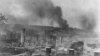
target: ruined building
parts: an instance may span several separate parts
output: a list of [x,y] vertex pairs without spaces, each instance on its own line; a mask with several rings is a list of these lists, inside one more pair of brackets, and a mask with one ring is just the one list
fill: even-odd
[[[53,48],[57,48],[62,47],[69,48],[72,43],[76,41],[84,41],[84,42],[87,47],[87,44],[94,43],[98,44],[96,43],[97,39],[94,33],[92,32],[90,32],[74,28],[70,28],[68,25],[66,20],[62,19],[62,15],[61,8],[59,7],[57,7],[53,10],[55,11],[52,11],[53,14],[55,19],[54,19],[59,25],[59,27],[44,26],[34,25],[30,25],[14,24],[4,24],[6,25],[0,24],[0,39],[1,37],[0,41],[1,39],[0,44],[1,44],[0,47],[2,46],[5,47],[5,46],[10,47],[18,47],[33,48],[45,48],[47,46],[52,46]],[[0,48],[0,52],[2,52],[1,50]],[[90,47],[89,47],[90,49],[92,48]],[[8,52],[9,54],[9,51]]]

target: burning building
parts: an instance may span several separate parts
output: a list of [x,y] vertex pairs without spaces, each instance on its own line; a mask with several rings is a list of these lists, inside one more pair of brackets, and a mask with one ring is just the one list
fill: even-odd
[[[58,23],[59,26],[57,27],[48,26],[32,25],[15,24],[1,24],[0,26],[0,30],[2,34],[3,32],[5,33],[0,35],[1,38],[1,42],[3,47],[7,46],[8,49],[9,46],[13,48],[10,49],[18,47],[21,48],[19,47],[23,47],[27,48],[23,50],[26,51],[27,51],[27,49],[37,48],[41,48],[41,49],[46,47],[48,46],[52,46],[52,48],[57,49],[64,47],[64,48],[68,49],[71,45],[73,42],[82,41],[85,43],[87,49],[88,44],[94,44],[92,43],[96,44],[97,47],[96,40],[97,42],[97,38],[93,38],[96,37],[98,37],[91,31],[83,30],[75,28],[68,27],[70,26],[66,23],[68,22],[62,18],[62,12],[60,7],[57,7],[55,8],[49,12],[53,15],[50,15],[55,19],[51,19]],[[1,48],[0,51],[1,49],[0,53],[1,52],[11,53],[16,54],[12,52],[15,52],[16,51],[11,51],[11,52],[7,51],[9,49],[5,50],[4,49],[6,48]],[[91,47],[93,46],[89,47],[90,49],[94,49]],[[46,14],[45,12],[44,14]],[[42,16],[41,14],[40,16]]]
[[[96,37],[94,33],[91,31],[87,31],[69,27],[69,26],[66,20],[63,19],[62,14],[61,8],[57,6],[53,7],[55,6],[52,7],[52,5],[50,8],[46,7],[48,8],[40,7],[38,8],[35,13],[37,14],[37,16],[43,19],[43,18],[48,17],[46,18],[55,22],[60,26],[56,27],[50,26],[31,25],[15,24],[2,24],[0,25],[0,29],[1,33],[5,32],[4,33],[6,34],[2,34],[0,36],[1,37],[1,41],[2,45],[1,46],[5,47],[5,46],[14,48],[19,47],[19,48],[21,47],[25,47],[25,48],[29,49],[36,48],[34,49],[39,48],[45,48],[47,46],[51,46],[56,49],[56,48],[60,49],[59,48],[63,47],[68,49],[71,45],[73,42],[82,41],[84,42],[87,47],[87,44],[95,43],[96,45],[97,38],[93,38]],[[8,48],[7,50],[2,50],[6,48],[2,48],[1,47],[0,52],[4,52],[11,53],[15,51],[13,51],[9,52]],[[90,44],[91,47],[89,48],[91,49],[95,48],[93,44],[93,48]],[[27,51],[26,49],[24,50]]]
[[[10,25],[12,24],[8,24],[6,25],[0,25],[1,26],[0,30],[1,29],[5,32],[7,32],[3,35],[1,35],[2,43],[4,43],[3,46],[7,46],[18,47],[33,48],[45,48],[47,46],[52,46],[54,48],[58,48],[58,49],[62,47],[67,48],[69,48],[72,43],[75,42],[80,41],[84,41],[84,42],[87,47],[87,44],[94,44],[92,43],[96,44],[98,42],[94,42],[98,39],[93,37],[96,37],[95,34],[87,31],[85,31],[78,29],[74,28],[70,28],[68,27],[67,29],[63,28],[56,27],[46,26],[41,26],[33,25],[35,26],[31,25],[22,25],[18,24],[12,25],[14,24]],[[89,48],[93,48],[91,47],[93,46],[89,47]],[[8,33],[10,34],[7,34]],[[8,52],[9,54],[9,51]]]

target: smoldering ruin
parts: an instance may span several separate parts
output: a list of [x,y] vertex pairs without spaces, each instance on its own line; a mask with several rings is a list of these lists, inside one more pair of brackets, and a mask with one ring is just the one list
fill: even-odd
[[[12,6],[7,4],[7,5],[12,7],[6,11],[11,11],[8,13],[1,9],[0,11],[4,12],[0,14],[0,49],[0,55],[3,56],[5,55],[10,56],[45,56],[95,56],[100,55],[100,54],[99,50],[97,53],[96,49],[99,49],[100,45],[98,38],[95,32],[94,31],[95,25],[96,27],[96,22],[94,14],[90,13],[91,14],[84,14],[84,13],[79,15],[79,18],[82,18],[79,20],[80,24],[78,25],[82,25],[79,27],[81,28],[71,27],[67,20],[63,17],[63,11],[61,6],[58,6],[53,3],[49,0],[29,0],[31,1],[25,0],[21,0],[20,2],[16,0],[14,0],[12,4],[14,5]],[[8,2],[8,0],[3,1],[6,2]],[[3,8],[3,6],[0,7]],[[68,17],[67,19],[69,19]]]

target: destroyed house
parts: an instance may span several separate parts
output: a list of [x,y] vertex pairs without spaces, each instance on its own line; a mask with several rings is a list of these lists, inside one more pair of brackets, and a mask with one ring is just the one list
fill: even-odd
[[[74,33],[74,31],[73,30],[74,29],[65,29],[57,27],[46,26],[42,26],[30,25],[21,25],[18,24],[14,25],[8,25],[10,26],[6,25],[2,26],[2,28],[0,28],[6,32],[6,33],[10,33],[5,35],[10,36],[5,38],[8,39],[9,39],[9,37],[14,40],[14,37],[16,40],[16,37],[18,41],[14,43],[20,43],[25,45],[26,46],[36,46],[34,47],[41,46],[45,46],[43,47],[47,46],[51,46],[49,45],[54,46],[58,45],[56,44],[57,42],[56,43],[57,39],[60,43],[59,39],[60,40],[61,40],[62,43],[61,37],[62,38],[64,35],[69,36]],[[73,31],[73,32],[70,32],[72,31]]]
[[[65,28],[67,29],[63,28],[55,27],[47,26],[43,26],[29,25],[24,25],[16,24],[14,25],[0,25],[1,26],[0,29],[1,31],[2,29],[1,33],[3,30],[4,32],[12,34],[13,35],[5,34],[7,35],[6,39],[9,40],[7,39],[11,40],[11,39],[14,40],[14,37],[16,41],[14,42],[13,40],[12,43],[9,44],[13,45],[15,42],[15,44],[19,44],[19,43],[24,46],[29,47],[34,47],[41,46],[39,47],[53,46],[57,47],[63,45],[64,47],[64,45],[68,47],[68,44],[69,46],[71,41],[73,41],[70,39],[78,39],[76,37],[79,37],[81,39],[85,39],[88,35],[88,33],[83,31],[79,29],[73,28]],[[82,38],[79,36],[82,36],[82,35],[86,37]],[[76,34],[77,36],[79,34],[80,35],[75,37]],[[14,45],[17,46],[19,45]],[[79,33],[77,33],[78,31]],[[1,36],[2,38],[2,35]],[[9,38],[10,36],[10,39]]]

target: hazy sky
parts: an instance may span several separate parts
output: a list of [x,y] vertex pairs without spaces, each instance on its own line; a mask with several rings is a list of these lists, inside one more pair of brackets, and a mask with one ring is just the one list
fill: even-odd
[[[85,22],[81,22],[82,20],[85,21],[82,19],[88,19],[88,21],[92,21],[93,23],[93,21],[95,21],[90,19],[95,19],[96,17],[98,0],[53,0],[51,1],[55,4],[53,5],[61,6],[63,13],[63,18],[67,20],[68,20],[68,24],[73,27],[77,27],[80,28],[84,27],[81,25]],[[33,21],[31,20],[29,20],[30,17],[32,16],[33,18],[33,15],[32,14],[36,15],[34,13],[36,12],[32,13],[32,10],[36,10],[35,9],[33,9],[37,7],[31,5],[32,1],[35,3],[35,2],[38,3],[43,4],[45,0],[0,0],[0,11],[6,14],[8,18],[10,18],[9,22],[17,23],[15,22],[19,23],[26,23],[27,25],[27,21],[31,22],[32,21],[32,22],[35,21],[34,19]],[[35,23],[38,21],[34,22],[34,24],[38,24],[39,23]],[[34,16],[34,18],[38,18],[35,16]],[[50,21],[46,20],[44,20],[48,22]],[[19,19],[20,19],[21,17],[21,20],[16,20]],[[42,22],[44,22],[43,20],[41,19]],[[23,19],[25,18],[29,18],[27,19]],[[27,20],[25,21],[23,22],[23,20]],[[31,8],[32,6],[33,8]],[[90,23],[92,23],[90,22],[88,22]],[[46,23],[42,23],[44,24]],[[46,5],[45,6],[46,8]]]

